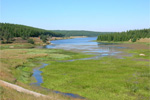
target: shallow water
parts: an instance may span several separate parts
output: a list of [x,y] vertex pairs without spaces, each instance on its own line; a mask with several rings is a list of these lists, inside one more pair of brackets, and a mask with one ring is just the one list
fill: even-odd
[[47,45],[43,48],[52,49],[52,48],[57,49],[61,49],[74,51],[81,52],[89,54],[92,54],[100,56],[100,55],[103,56],[110,56],[115,55],[119,53],[121,53],[120,49],[124,49],[126,47],[122,47],[116,46],[118,44],[113,43],[109,43],[95,42],[93,41],[97,39],[97,37],[87,37],[85,38],[76,38],[72,39],[58,40],[51,41],[52,44],[51,45]]
[[43,68],[49,64],[44,64],[43,62],[42,66],[38,67],[33,69],[33,75],[32,75],[36,80],[38,82],[32,83],[30,84],[36,84],[34,85],[41,86],[39,85],[44,82],[43,81],[41,74],[43,72],[39,70],[42,68]]

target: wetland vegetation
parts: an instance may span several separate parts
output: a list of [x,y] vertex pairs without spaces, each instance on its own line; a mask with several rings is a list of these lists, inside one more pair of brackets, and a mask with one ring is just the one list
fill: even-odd
[[150,22],[150,8],[150,0],[0,0],[1,11],[0,34],[0,100],[150,100]]
[[111,57],[106,57],[96,60],[87,60],[81,61],[81,60],[70,62],[62,62],[60,63],[52,61],[48,61],[48,62],[52,63],[45,68],[41,70],[43,71],[42,75],[44,79],[44,83],[41,85],[44,87],[60,91],[67,93],[71,93],[78,94],[86,98],[93,100],[99,100],[99,97],[100,98],[104,100],[121,100],[119,99],[128,100],[135,100],[139,98],[145,100],[149,98],[149,77],[149,62],[147,61],[142,61],[142,60],[137,62],[136,60],[141,58],[147,60],[148,56],[144,57],[140,57],[138,53],[144,52],[145,56],[150,54],[148,50],[140,51],[134,50],[129,52],[136,52],[134,56],[132,57],[126,57],[123,59],[119,59]]
[[[44,49],[32,48],[34,49],[28,48],[8,48],[8,45],[3,45],[0,51],[1,56],[0,61],[1,59],[1,67],[0,69],[1,79],[12,83],[17,84],[28,89],[36,91],[42,93],[47,94],[50,93],[45,91],[38,88],[35,89],[29,84],[38,81],[32,77],[32,73],[34,68],[39,67],[44,63],[48,64],[44,69],[40,69],[43,73],[41,74],[43,78],[43,82],[41,86],[48,89],[61,92],[66,93],[78,94],[86,99],[95,100],[99,100],[99,98],[106,100],[118,100],[122,99],[127,100],[135,100],[140,98],[144,100],[148,99],[150,97],[149,93],[150,89],[149,82],[150,75],[149,74],[149,67],[150,67],[149,63],[150,57],[149,59],[150,52],[149,54],[149,49],[130,49],[124,48],[122,49],[118,46],[111,44],[104,45],[103,43],[99,43],[98,47],[96,49],[97,43],[90,41],[91,45],[87,47],[86,42],[83,41],[87,41],[85,37],[80,45],[85,49],[77,49],[78,53],[70,51],[61,50],[65,48],[54,49],[50,49],[55,47],[57,48],[62,46],[58,46],[57,41],[64,41],[60,40],[55,41],[56,45]],[[9,98],[11,94],[12,95],[20,95],[20,93],[14,92],[12,93],[6,91],[10,90],[4,86],[1,93],[3,99]],[[118,50],[122,52],[126,52],[128,54],[132,54],[132,56],[122,56],[121,60],[114,55],[119,55]],[[60,42],[65,46],[70,47],[70,49],[68,50],[72,50],[72,47],[78,48],[79,44],[74,44],[74,42],[70,44],[64,44],[67,42]],[[54,93],[54,96],[64,99],[62,96],[57,95]],[[88,53],[85,52],[88,47],[90,47]],[[141,56],[138,54],[143,54],[146,56]],[[93,58],[91,59],[82,59],[84,58]],[[98,54],[102,55],[104,56],[98,56]],[[53,93],[50,92],[51,97]],[[92,53],[93,50],[96,53]],[[92,38],[86,38],[89,39],[94,39]],[[14,91],[13,89],[9,91]],[[70,98],[65,98],[66,100]],[[73,41],[78,39],[74,39]],[[94,47],[90,46],[93,45]]]
[[[128,100],[134,100],[138,99],[147,100],[150,96],[150,87],[149,82],[150,76],[149,69],[150,65],[149,63],[150,59],[149,56],[150,54],[148,46],[146,43],[134,43],[121,44],[121,42],[116,43],[114,42],[118,41],[128,41],[131,39],[149,38],[149,29],[131,31],[119,33],[107,33],[100,35],[98,37],[89,37],[60,40],[51,41],[52,44],[35,48],[38,44],[44,43],[49,40],[46,36],[63,36],[64,34],[68,35],[70,33],[58,33],[36,28],[21,25],[9,24],[5,23],[0,23],[2,27],[0,34],[0,38],[2,43],[4,43],[0,45],[0,79],[23,87],[44,94],[49,95],[54,98],[65,99],[77,99],[82,99],[97,100],[101,99],[106,100],[121,100],[119,99]],[[20,100],[21,96],[27,96],[28,99],[38,99],[26,94],[22,94],[4,86],[0,88],[1,99],[7,100],[13,95],[19,96],[15,100]],[[19,43],[15,43],[11,43],[15,37],[20,37],[16,39],[18,39]],[[35,75],[34,69],[38,68],[39,77]],[[96,42],[95,39],[103,41],[108,41],[111,43],[106,43],[100,42]],[[28,39],[28,43],[20,43]],[[48,65],[44,67],[39,67],[43,64]],[[134,49],[139,45],[138,49]],[[46,98],[38,98],[43,100]],[[37,36],[40,38],[37,41]],[[145,55],[140,57],[140,54]],[[82,32],[78,31],[81,35]],[[84,35],[86,31],[85,30],[83,33]],[[87,35],[91,34],[89,32]],[[93,34],[97,35],[98,33]],[[71,34],[75,34],[74,32]],[[113,41],[114,43],[110,42]],[[12,91],[14,92],[7,92]]]

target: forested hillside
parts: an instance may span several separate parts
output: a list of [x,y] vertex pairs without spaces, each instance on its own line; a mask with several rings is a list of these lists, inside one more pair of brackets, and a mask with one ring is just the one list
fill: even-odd
[[131,40],[133,42],[137,42],[135,41],[141,38],[150,38],[150,29],[143,29],[141,30],[132,30],[125,32],[119,32],[107,34],[102,34],[98,36],[97,40],[102,41],[127,41]]
[[106,34],[111,32],[101,32],[87,31],[79,31],[71,30],[73,31],[61,30],[52,30],[52,31],[63,34],[63,35],[67,37],[72,36],[85,36],[92,37],[97,36],[101,34]]
[[63,36],[62,34],[46,30],[32,27],[23,25],[14,24],[4,23],[0,23],[0,39],[1,39],[5,37],[37,37],[41,35],[46,35],[60,37],[58,36]]

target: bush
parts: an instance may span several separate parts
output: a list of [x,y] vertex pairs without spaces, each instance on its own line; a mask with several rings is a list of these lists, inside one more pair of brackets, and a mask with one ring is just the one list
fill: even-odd
[[29,39],[29,36],[22,35],[21,37],[24,41],[25,40]]
[[130,41],[135,42],[136,42],[136,38],[134,38]]
[[45,35],[41,35],[40,38],[45,44],[47,41],[48,36]]
[[1,44],[5,44],[5,43],[2,39]]
[[34,44],[34,40],[32,39],[28,39],[28,43]]

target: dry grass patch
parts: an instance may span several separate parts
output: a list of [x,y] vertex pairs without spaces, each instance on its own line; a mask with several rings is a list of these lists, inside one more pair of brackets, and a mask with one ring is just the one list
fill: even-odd
[[150,38],[142,38],[138,40],[136,41],[138,42],[150,42]]

